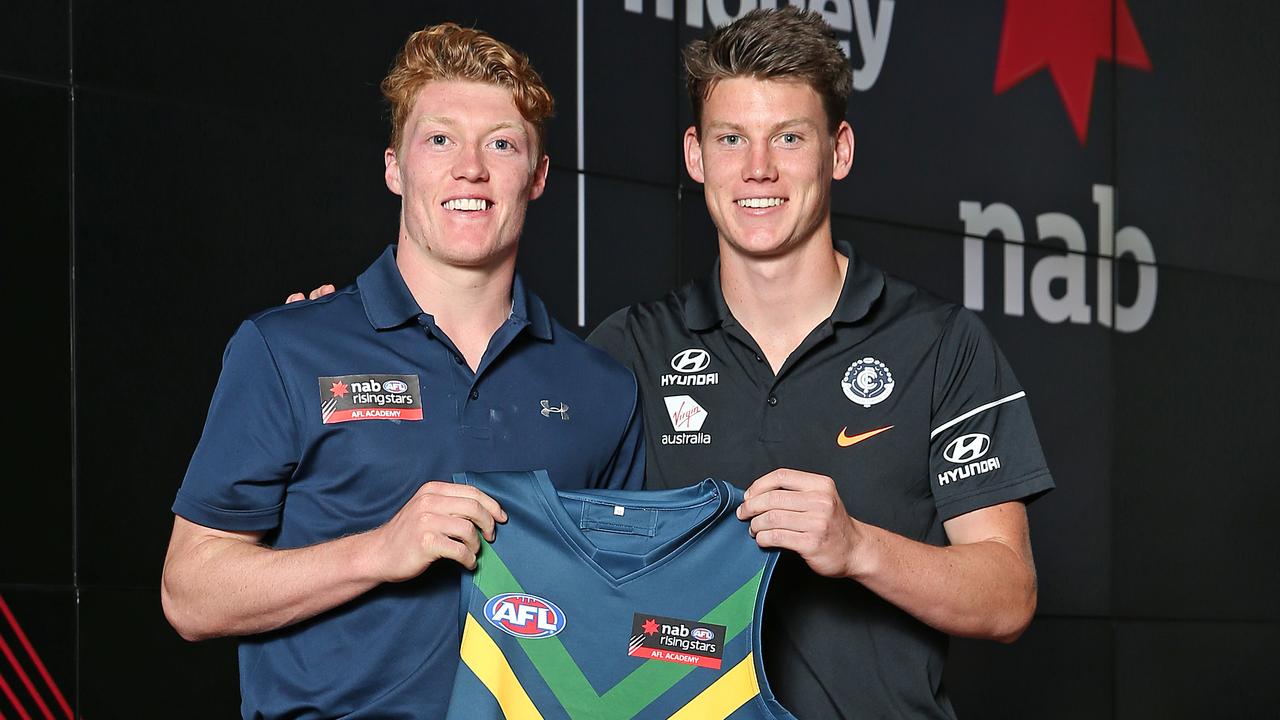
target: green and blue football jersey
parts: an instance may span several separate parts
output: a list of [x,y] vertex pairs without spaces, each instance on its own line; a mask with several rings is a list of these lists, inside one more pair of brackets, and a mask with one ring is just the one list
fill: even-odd
[[475,572],[463,574],[461,659],[450,702],[449,719],[535,719],[711,718],[795,720],[774,698],[765,679],[760,654],[760,623],[766,587],[778,554],[758,547],[734,512],[742,500],[742,491],[713,478],[690,487],[660,491],[557,491],[544,471],[457,474],[454,481],[473,485],[498,501],[510,518],[498,527],[494,543],[483,543]]

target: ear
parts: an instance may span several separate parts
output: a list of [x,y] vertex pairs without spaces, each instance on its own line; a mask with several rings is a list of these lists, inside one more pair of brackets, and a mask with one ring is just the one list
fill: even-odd
[[538,199],[544,193],[549,167],[549,156],[543,154],[535,167],[529,193],[529,201]]
[[702,152],[697,127],[691,126],[684,132],[684,158],[686,169],[691,178],[699,183],[704,183],[705,174],[703,169]]
[[400,175],[400,170],[396,153],[394,148],[389,147],[384,150],[384,178],[387,186],[395,195],[402,195],[402,187]]
[[854,155],[855,143],[854,135],[850,125],[847,121],[842,121],[835,132],[833,154],[834,158],[833,169],[833,180],[840,180],[847,176],[851,170]]

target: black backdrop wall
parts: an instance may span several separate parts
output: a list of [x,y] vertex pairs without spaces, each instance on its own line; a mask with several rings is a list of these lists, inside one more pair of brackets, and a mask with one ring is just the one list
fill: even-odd
[[[668,0],[198,3],[7,0],[0,7],[0,231],[10,254],[10,466],[0,505],[0,717],[234,717],[238,703],[233,643],[184,644],[164,622],[157,591],[173,496],[198,436],[225,342],[241,317],[325,280],[347,283],[395,236],[398,203],[381,181],[386,124],[376,85],[407,34],[445,18],[484,28],[530,54],[560,103],[549,137],[553,165],[548,193],[532,206],[521,252],[522,271],[562,321],[585,332],[617,306],[657,295],[709,269],[716,247],[699,188],[681,170],[678,137],[690,118],[677,69],[680,46],[759,3],[752,0]],[[876,264],[982,312],[1025,383],[1059,490],[1030,509],[1042,593],[1038,619],[1016,646],[954,642],[948,681],[965,718],[1263,717],[1280,704],[1274,648],[1280,645],[1280,565],[1273,556],[1276,473],[1280,276],[1279,5],[1267,2],[814,0],[848,44],[857,87],[848,112],[859,142],[854,172],[836,191],[836,230]]]

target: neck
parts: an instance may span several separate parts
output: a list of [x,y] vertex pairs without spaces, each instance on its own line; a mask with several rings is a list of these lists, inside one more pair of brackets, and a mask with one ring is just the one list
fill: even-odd
[[848,259],[833,249],[828,236],[819,236],[782,254],[766,257],[750,256],[739,251],[720,239],[720,280],[726,303],[736,319],[756,341],[776,373],[788,357],[814,328],[830,317],[838,301],[843,285]]
[[433,316],[435,323],[453,342],[473,371],[477,368],[491,337],[508,318],[511,310],[515,259],[514,253],[494,264],[481,267],[460,267],[443,264],[427,255],[411,242],[401,242],[397,254],[397,265],[411,293],[423,311]]

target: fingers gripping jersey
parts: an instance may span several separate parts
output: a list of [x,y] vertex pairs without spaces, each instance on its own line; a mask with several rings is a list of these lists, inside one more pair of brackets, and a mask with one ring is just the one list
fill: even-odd
[[760,549],[733,512],[743,499],[741,491],[713,478],[691,487],[664,491],[556,491],[544,470],[526,472],[463,473],[453,480],[473,485],[498,500],[510,519],[498,527],[493,544],[482,542],[475,572],[463,574],[461,661],[450,701],[448,719],[534,719],[711,718],[795,720],[774,699],[763,674],[759,651],[760,623],[765,591],[778,554]]

